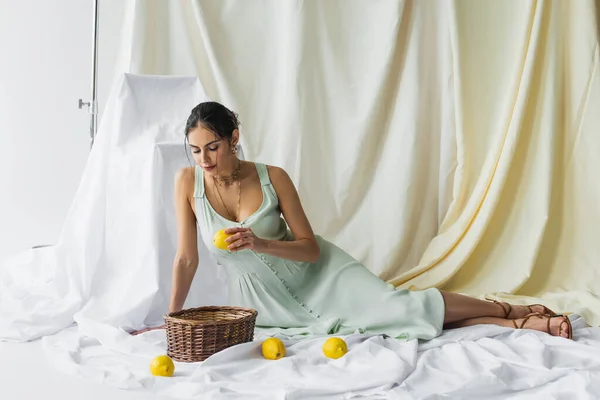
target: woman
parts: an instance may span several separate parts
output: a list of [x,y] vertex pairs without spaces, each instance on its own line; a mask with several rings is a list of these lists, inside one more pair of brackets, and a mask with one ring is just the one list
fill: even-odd
[[[434,289],[420,291],[398,290],[380,279],[338,247],[314,234],[292,181],[283,169],[240,160],[236,154],[236,146],[239,140],[238,121],[234,113],[219,103],[206,101],[193,108],[187,122],[185,134],[197,165],[177,172],[175,188],[175,203],[178,232],[178,245],[173,270],[173,281],[169,312],[180,310],[183,306],[198,265],[197,222],[200,227],[203,240],[228,275],[230,299],[229,304],[253,308],[258,311],[256,326],[265,327],[294,328],[294,332],[310,332],[313,326],[332,334],[348,334],[357,331],[406,339],[433,339],[444,329],[484,324],[544,331],[551,335],[572,338],[572,328],[567,317],[557,315],[542,305],[512,306],[507,303],[491,302]],[[227,240],[229,250],[220,250],[212,244],[213,235],[222,228],[232,235]]]

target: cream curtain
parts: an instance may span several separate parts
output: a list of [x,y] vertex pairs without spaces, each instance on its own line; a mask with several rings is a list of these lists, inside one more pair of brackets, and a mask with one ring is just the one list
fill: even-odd
[[594,0],[414,0],[304,0],[201,0],[195,1],[131,0],[126,14],[124,39],[118,69],[135,73],[182,75],[198,75],[209,96],[241,113],[243,144],[247,158],[284,167],[294,179],[315,231],[349,251],[375,273],[398,286],[420,289],[434,286],[475,296],[493,295],[519,303],[542,300],[558,312],[578,312],[592,325],[600,325],[600,241],[595,231],[600,224],[600,97],[598,13]]

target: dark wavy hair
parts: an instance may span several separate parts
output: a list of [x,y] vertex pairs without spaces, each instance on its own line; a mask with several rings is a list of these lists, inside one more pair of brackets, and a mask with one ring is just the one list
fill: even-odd
[[239,127],[240,123],[237,114],[218,102],[210,101],[200,103],[192,109],[186,123],[184,143],[186,155],[191,166],[193,165],[190,159],[187,151],[188,137],[189,133],[200,125],[214,133],[218,138],[223,139],[231,140],[233,131]]
[[210,101],[201,103],[194,107],[191,112],[186,123],[185,132],[186,139],[190,131],[191,131],[200,125],[214,133],[218,138],[225,139],[231,139],[233,131],[239,127],[240,123],[236,114],[220,103]]

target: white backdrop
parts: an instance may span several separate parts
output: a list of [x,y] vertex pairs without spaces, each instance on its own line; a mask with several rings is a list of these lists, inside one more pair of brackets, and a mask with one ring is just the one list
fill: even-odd
[[[224,102],[241,114],[243,125],[242,143],[249,159],[285,166],[295,180],[314,229],[349,251],[374,272],[397,285],[419,288],[435,286],[479,296],[496,292],[517,295],[516,302],[531,302],[540,297],[555,310],[580,312],[592,325],[598,320],[595,273],[600,256],[591,233],[600,216],[592,205],[598,196],[597,185],[587,184],[598,160],[592,150],[598,147],[598,114],[592,112],[600,100],[600,80],[598,76],[598,33],[593,2],[509,1],[500,3],[419,1],[363,3],[357,2],[264,2],[274,9],[266,14],[244,2],[183,1],[179,2],[130,1],[125,13],[122,47],[116,69],[169,74],[194,70],[211,98]],[[69,267],[84,275],[94,268],[85,263]],[[576,209],[587,204],[585,215]],[[488,58],[479,57],[491,48]],[[187,111],[179,110],[181,120]]]
[[600,92],[597,9],[595,0],[565,1],[512,0],[487,2],[477,0],[335,1],[266,1],[261,2],[192,0],[176,2],[133,1],[124,16],[129,33],[118,64],[126,71],[156,74],[197,74],[210,96],[239,112],[247,133],[241,138],[250,159],[282,166],[292,174],[315,230],[350,252],[374,272],[395,285],[420,289],[434,286],[475,296],[490,294],[519,303],[543,302],[558,312],[579,312],[593,325],[600,324],[599,280],[600,252],[594,232],[600,221],[597,205],[600,193],[592,172],[600,169],[596,155],[600,149]]
[[125,16],[131,39],[125,42],[119,63],[124,70],[139,73],[176,74],[198,74],[209,95],[239,112],[245,133],[241,139],[249,158],[286,167],[297,185],[309,217],[316,231],[345,248],[387,280],[417,264],[432,237],[436,234],[452,198],[453,175],[456,159],[454,96],[452,74],[453,62],[450,41],[451,8],[444,2],[426,0],[421,2],[366,2],[265,1],[258,8],[255,3],[239,1],[213,2],[208,1],[158,2],[138,1],[131,3]]
[[[92,29],[92,1],[62,0],[58,3],[44,0],[0,0],[0,46],[2,53],[0,67],[0,167],[0,260],[36,245],[55,244],[79,183],[89,152],[89,117],[86,111],[77,109],[78,98],[89,100],[91,83]],[[116,60],[122,38],[123,13],[127,3],[120,0],[100,0],[98,87],[99,112],[101,116],[110,89],[115,78]]]

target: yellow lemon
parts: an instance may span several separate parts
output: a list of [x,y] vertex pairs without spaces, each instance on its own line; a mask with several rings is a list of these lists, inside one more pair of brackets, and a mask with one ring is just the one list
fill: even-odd
[[266,359],[275,360],[279,359],[285,356],[286,351],[283,343],[280,339],[276,338],[267,338],[262,344],[262,354]]
[[345,355],[348,351],[346,342],[340,338],[332,337],[325,341],[322,348],[324,355],[329,358],[336,359],[341,357]]
[[150,364],[150,372],[155,376],[171,377],[173,375],[175,367],[173,362],[169,356],[165,355],[155,357]]
[[233,236],[230,234],[226,234],[224,229],[223,229],[215,233],[213,240],[213,244],[218,248],[222,250],[228,250],[227,245],[228,247],[228,243],[224,241],[230,236]]

